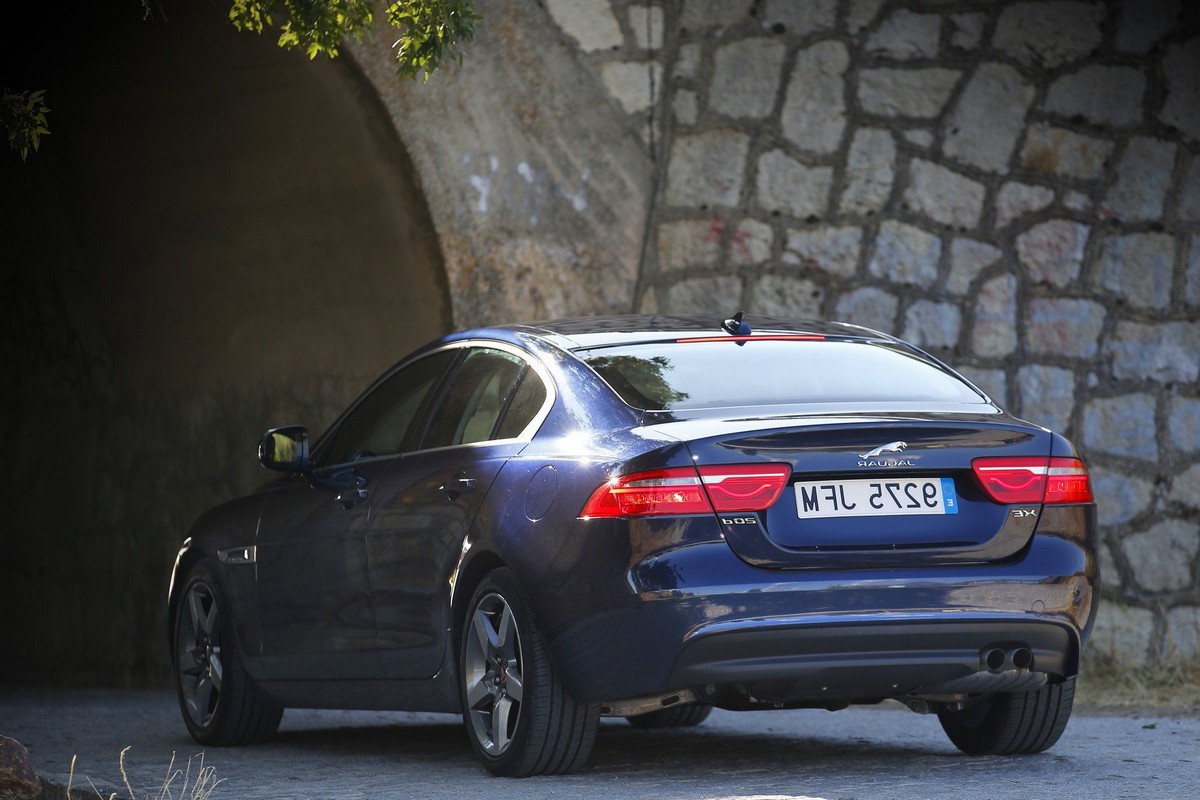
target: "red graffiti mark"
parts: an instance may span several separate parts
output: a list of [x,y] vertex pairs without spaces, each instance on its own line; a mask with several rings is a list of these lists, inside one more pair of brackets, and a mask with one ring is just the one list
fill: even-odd
[[713,242],[719,240],[724,231],[725,221],[718,217],[714,217],[711,222],[709,227],[704,236],[704,242]]
[[751,238],[751,233],[746,230],[739,230],[732,235],[731,240],[731,244],[736,251],[739,257],[749,259],[752,255],[751,250],[747,242]]

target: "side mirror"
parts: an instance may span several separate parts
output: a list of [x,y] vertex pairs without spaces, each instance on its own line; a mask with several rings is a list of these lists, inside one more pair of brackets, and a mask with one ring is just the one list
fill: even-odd
[[307,429],[300,425],[289,425],[268,430],[261,439],[258,452],[260,464],[269,469],[290,473],[304,472],[309,466],[309,451]]

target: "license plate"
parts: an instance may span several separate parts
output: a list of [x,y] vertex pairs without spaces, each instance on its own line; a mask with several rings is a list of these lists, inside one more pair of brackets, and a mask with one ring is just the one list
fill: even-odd
[[863,516],[924,515],[957,514],[958,506],[953,479],[949,478],[901,479],[873,479],[803,482],[794,483],[798,516],[802,518],[817,518]]

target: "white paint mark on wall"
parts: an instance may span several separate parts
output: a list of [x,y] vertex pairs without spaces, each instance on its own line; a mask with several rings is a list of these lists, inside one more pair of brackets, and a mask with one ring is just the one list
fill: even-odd
[[587,182],[590,177],[590,167],[585,166],[581,174],[580,181],[580,185],[578,191],[574,193],[569,193],[565,190],[560,188],[559,191],[564,198],[570,201],[573,207],[576,212],[584,212],[588,207],[588,203],[586,197]]
[[542,218],[547,199],[561,198],[568,202],[572,211],[582,213],[588,209],[587,188],[590,177],[590,166],[581,170],[577,191],[569,191],[553,181],[548,174],[525,161],[518,162],[514,168],[502,170],[499,158],[495,155],[472,151],[463,156],[463,164],[467,172],[467,183],[478,194],[473,207],[480,214],[486,214],[499,203],[513,213],[527,218],[530,225],[536,227]]

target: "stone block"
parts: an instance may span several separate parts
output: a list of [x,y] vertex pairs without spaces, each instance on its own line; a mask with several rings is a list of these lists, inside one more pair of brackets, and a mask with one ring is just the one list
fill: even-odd
[[1098,546],[1097,551],[1098,571],[1103,587],[1111,592],[1117,592],[1125,583],[1122,572],[1112,554],[1112,549],[1107,541],[1101,541]]
[[891,334],[895,331],[895,319],[898,306],[897,298],[884,290],[874,287],[864,287],[845,293],[839,298],[836,306],[837,320],[859,325]]
[[1173,143],[1146,137],[1133,137],[1117,164],[1117,179],[1104,199],[1100,212],[1102,216],[1118,218],[1127,221],[1139,221],[1158,220],[1163,216],[1164,204],[1171,185],[1175,161],[1176,147]]
[[981,41],[985,17],[980,13],[963,13],[951,15],[951,21],[953,25],[950,42],[953,47],[966,50],[972,50],[977,48]]
[[840,202],[840,210],[847,214],[868,214],[882,210],[888,201],[894,179],[895,143],[890,131],[873,128],[860,128],[855,133],[848,152],[845,175],[846,184]]
[[1112,66],[1093,64],[1054,80],[1049,89],[1042,108],[1066,118],[1078,116],[1094,124],[1115,127],[1125,127],[1139,124],[1142,118],[1142,104],[1147,80],[1142,69],[1124,66]]
[[[1171,399],[1169,407],[1168,426],[1170,438],[1170,446],[1174,449],[1192,454],[1200,452],[1200,398],[1182,397],[1176,396]],[[1193,359],[1200,358],[1200,343],[1190,352]],[[1194,335],[1200,336],[1200,324],[1194,324]],[[1193,371],[1192,383],[1197,379]]]
[[581,50],[588,52],[618,48],[625,42],[609,0],[546,0],[545,6],[556,23],[565,33],[577,42]]
[[1147,531],[1127,535],[1122,542],[1122,550],[1133,571],[1136,582],[1144,589],[1151,592],[1177,591],[1194,585],[1193,569],[1200,546],[1200,530],[1195,523],[1176,519],[1166,519],[1156,524]]
[[665,271],[694,267],[713,267],[718,263],[723,222],[718,218],[710,219],[688,220],[669,222],[657,225],[658,270]]
[[1070,220],[1056,219],[1036,225],[1017,237],[1017,252],[1020,261],[1033,281],[1063,288],[1073,283],[1079,275],[1090,230],[1087,226]]
[[1021,400],[1021,416],[1027,420],[1059,432],[1065,432],[1069,425],[1075,398],[1075,378],[1070,370],[1046,365],[1030,364],[1021,367],[1018,372],[1017,379]]
[[918,300],[912,304],[906,312],[903,338],[919,347],[928,350],[950,349],[957,347],[961,323],[961,312],[956,304],[935,302],[927,300]]
[[1188,304],[1194,306],[1200,306],[1200,235],[1192,235],[1190,242],[1190,246],[1185,275],[1185,299]]
[[781,275],[764,275],[757,280],[751,292],[750,307],[760,314],[785,318],[812,319],[821,318],[822,289],[811,280]]
[[1183,321],[1160,323],[1147,323],[1120,321],[1106,347],[1107,354],[1111,357],[1113,375],[1122,380],[1152,380],[1165,383],[1182,382],[1195,382],[1200,376],[1200,323]]
[[995,203],[996,229],[1004,228],[1013,221],[1027,214],[1035,212],[1048,206],[1054,201],[1054,191],[1047,187],[1010,181],[1002,186],[997,194]]
[[1093,358],[1099,350],[1099,339],[1104,323],[1106,311],[1102,305],[1090,300],[1070,298],[1036,298],[1029,301],[1024,328],[1027,352],[1036,355],[1061,356],[1072,358]]
[[881,224],[875,243],[875,251],[868,268],[870,274],[897,283],[930,287],[936,282],[938,274],[938,264],[941,254],[941,242],[938,237],[914,226],[889,219]]
[[845,45],[836,41],[824,41],[799,51],[788,84],[784,102],[780,114],[780,125],[784,136],[804,150],[825,154],[833,153],[839,146],[846,124],[846,113],[844,95],[844,75],[849,65],[849,55]]
[[702,31],[733,26],[751,17],[754,0],[683,0],[681,27],[690,31]]
[[823,216],[826,212],[833,175],[832,168],[823,166],[811,167],[794,160],[779,150],[773,150],[763,155],[759,161],[757,177],[757,199],[759,207],[767,211],[784,213],[800,219]]
[[661,6],[631,5],[628,10],[628,21],[634,36],[634,40],[637,47],[644,50],[659,50],[663,44],[664,16]]
[[777,33],[787,33],[797,36],[801,36],[832,29],[836,21],[836,0],[814,0],[807,2],[798,3],[793,0],[767,0],[765,11],[761,12],[762,28]]
[[1143,54],[1150,52],[1156,43],[1172,29],[1176,22],[1181,8],[1181,0],[1129,0],[1121,6],[1114,42],[1117,50],[1128,53]]
[[1031,171],[1081,179],[1094,179],[1102,176],[1106,163],[1112,152],[1113,142],[1042,124],[1029,127],[1021,154],[1021,166]]
[[1070,210],[1082,213],[1088,211],[1091,207],[1091,200],[1086,194],[1076,191],[1069,191],[1064,194],[1063,202],[1064,206]]
[[771,256],[774,233],[771,226],[753,219],[742,219],[731,236],[729,246],[731,262],[738,265],[759,264],[768,260]]
[[1200,222],[1200,155],[1195,155],[1190,158],[1179,190],[1175,207],[1175,213],[1182,222]]
[[693,78],[697,76],[701,65],[702,52],[700,43],[692,42],[680,46],[674,68],[675,76],[681,78]]
[[1170,500],[1194,509],[1200,509],[1200,462],[1192,465],[1181,473],[1175,476],[1171,483]]
[[937,57],[942,18],[939,14],[915,13],[904,8],[894,12],[883,21],[866,43],[865,49],[869,54],[886,56],[895,59],[932,58]]
[[941,224],[962,229],[974,228],[978,223],[981,215],[985,189],[983,185],[961,174],[933,162],[915,158],[910,165],[909,185],[904,195],[905,203],[913,210]]
[[760,119],[770,114],[773,109],[779,83],[784,52],[784,43],[772,38],[752,38],[736,41],[717,49],[714,60],[714,73],[709,92],[709,107],[718,113],[735,118]]
[[860,32],[871,24],[886,0],[849,0],[846,15],[847,30],[853,35]]
[[1083,420],[1083,443],[1088,451],[1109,453],[1117,456],[1156,461],[1158,457],[1155,424],[1155,397],[1149,394],[1137,393],[1092,400],[1085,405]]
[[1079,60],[1097,48],[1102,40],[1101,25],[1105,16],[1105,6],[1090,2],[1060,0],[1056,2],[1020,2],[1007,5],[1000,14],[993,37],[993,46],[1007,53],[1020,62],[1028,65],[1052,68]]
[[1138,666],[1146,664],[1150,657],[1151,638],[1154,630],[1154,615],[1150,610],[1109,602],[1102,602],[1099,607],[1096,620],[1088,644],[1088,649],[1103,655],[1124,666]]
[[1159,118],[1164,122],[1177,128],[1193,141],[1200,141],[1200,71],[1196,66],[1200,61],[1200,36],[1185,42],[1168,46],[1162,64],[1166,79],[1167,94]]
[[678,137],[673,146],[669,165],[665,197],[668,205],[684,206],[737,205],[740,193],[749,146],[749,136],[730,130],[716,130]]
[[1036,95],[1036,89],[1024,80],[1015,68],[1003,64],[986,63],[979,66],[968,82],[946,124],[943,152],[952,159],[1000,174],[1007,174],[1009,161],[1017,141],[1025,125],[1025,116]]
[[857,88],[858,101],[864,112],[889,117],[909,117],[929,119],[940,115],[961,75],[960,71],[937,67],[911,69],[877,68],[861,70]]
[[814,269],[845,278],[854,276],[857,270],[862,245],[862,229],[855,227],[822,227],[814,229],[790,230],[786,242],[786,254],[794,256],[795,262],[807,269]]
[[1193,660],[1200,659],[1200,607],[1193,605],[1177,607],[1168,612],[1166,630],[1164,638],[1164,649],[1166,657]]
[[601,77],[607,91],[621,106],[626,113],[634,113],[646,110],[652,101],[651,85],[661,87],[661,66],[656,62],[605,62],[600,69]]
[[963,366],[957,370],[973,384],[987,394],[995,404],[1003,406],[1007,403],[1007,377],[1005,371],[1001,369],[982,368],[969,366]]
[[911,144],[922,149],[928,149],[934,144],[934,135],[932,131],[926,128],[910,128],[903,132],[904,139]]
[[684,126],[691,126],[696,123],[698,115],[698,102],[695,91],[681,89],[676,91],[672,104],[672,108],[677,122]]
[[1175,249],[1175,236],[1163,233],[1132,233],[1109,236],[1105,241],[1096,267],[1096,278],[1099,285],[1118,296],[1126,303],[1137,308],[1163,309],[1169,306],[1174,267]]
[[1095,497],[1101,498],[1097,505],[1099,521],[1102,526],[1116,526],[1125,524],[1148,510],[1152,499],[1153,485],[1151,481],[1123,472],[1093,466],[1088,469]]
[[959,238],[952,240],[950,251],[950,259],[951,267],[946,287],[952,294],[963,295],[968,292],[973,281],[983,270],[999,261],[1003,251],[993,245],[967,238]]
[[991,357],[1006,356],[1016,349],[1017,340],[1016,317],[1016,277],[1011,274],[1004,274],[988,281],[982,285],[977,296],[971,342],[972,353],[982,356]]
[[660,292],[661,302],[660,313],[689,315],[700,314],[729,314],[728,309],[740,306],[742,296],[742,279],[732,276],[718,276],[688,279],[673,284]]

